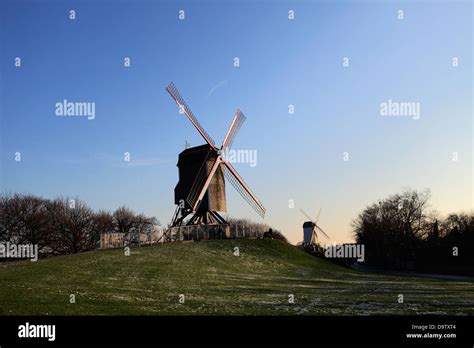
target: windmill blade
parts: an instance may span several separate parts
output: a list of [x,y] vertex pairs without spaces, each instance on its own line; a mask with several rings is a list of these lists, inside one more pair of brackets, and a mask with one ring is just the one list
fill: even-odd
[[318,221],[321,213],[322,208],[320,208],[315,221],[314,222],[316,225]]
[[327,239],[331,239],[330,238],[317,224],[316,227],[321,233],[322,231],[322,233]]
[[300,208],[300,210],[302,213],[303,214],[309,219],[309,221],[313,222],[314,221],[304,210]]
[[207,173],[210,171],[211,167],[209,159],[213,151],[209,151],[202,164],[197,174],[186,199],[186,200],[190,207],[194,207],[196,204],[200,193],[205,182],[207,178]]
[[239,130],[246,119],[245,115],[239,110],[238,110],[231,124],[222,144],[221,149],[225,151],[229,149],[232,145]]
[[171,82],[166,88],[167,91],[175,101],[183,112],[184,112],[191,122],[195,127],[210,146],[215,150],[217,150],[215,146],[215,142],[214,141],[203,128],[192,112],[189,107],[180,94],[173,82]]
[[195,202],[193,207],[192,207],[195,212],[197,208],[200,204],[204,195],[205,194],[212,179],[220,164],[222,160],[222,156],[218,156],[215,161],[211,168],[206,180],[203,185]]
[[263,218],[265,214],[266,210],[262,203],[258,199],[255,195],[245,183],[238,173],[235,170],[227,160],[221,159],[227,170],[224,170],[224,174],[227,179],[234,187],[237,191],[256,212]]

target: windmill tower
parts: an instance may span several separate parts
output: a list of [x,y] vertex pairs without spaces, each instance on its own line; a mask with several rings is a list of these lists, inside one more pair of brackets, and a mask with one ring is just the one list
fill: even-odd
[[315,245],[317,241],[317,231],[321,232],[327,239],[331,239],[329,237],[322,229],[317,223],[321,212],[321,208],[319,211],[317,215],[316,219],[313,219],[302,209],[299,210],[310,220],[303,223],[303,245]]
[[[178,91],[174,84],[170,83],[166,89],[182,111],[205,140],[205,144],[194,147],[190,147],[181,152],[178,159],[179,181],[175,188],[175,203],[177,207],[172,222],[172,227],[185,225],[208,224],[225,224],[226,222],[219,212],[226,212],[225,178],[230,182],[245,200],[260,216],[264,217],[266,209],[232,166],[222,155],[231,147],[239,130],[246,118],[239,109],[233,120],[221,146],[217,147],[214,141],[200,124]],[[190,216],[186,222],[185,219]]]

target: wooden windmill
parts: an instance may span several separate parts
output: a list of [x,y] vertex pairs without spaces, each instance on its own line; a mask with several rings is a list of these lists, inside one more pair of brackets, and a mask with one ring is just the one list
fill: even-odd
[[320,209],[316,218],[317,219],[313,219],[302,209],[299,210],[310,220],[303,223],[303,244],[308,245],[312,245],[316,244],[318,237],[317,235],[318,231],[322,233],[327,239],[331,239],[329,237],[322,229],[317,223],[318,222],[321,211],[321,209]]
[[[240,110],[238,110],[220,148],[216,147],[215,142],[202,127],[178,91],[174,84],[170,83],[166,89],[178,106],[191,122],[207,143],[202,145],[188,148],[179,154],[178,166],[179,170],[179,181],[175,188],[175,202],[177,208],[172,221],[172,227],[184,225],[209,224],[216,224],[227,223],[218,212],[226,212],[225,178],[231,183],[237,191],[260,216],[264,217],[266,209],[232,166],[222,155],[229,150],[239,130],[246,118]],[[186,222],[185,217],[191,216]]]

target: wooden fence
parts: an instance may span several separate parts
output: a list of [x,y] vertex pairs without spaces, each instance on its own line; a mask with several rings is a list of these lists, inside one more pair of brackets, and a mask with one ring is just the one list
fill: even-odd
[[103,233],[100,237],[100,249],[119,248],[128,245],[148,245],[163,242],[161,243],[169,242],[198,240],[235,238],[262,238],[264,231],[244,225],[238,224],[217,224],[213,225],[196,225],[173,227],[171,228],[157,229],[150,234],[141,234],[138,236],[126,237],[124,233]]

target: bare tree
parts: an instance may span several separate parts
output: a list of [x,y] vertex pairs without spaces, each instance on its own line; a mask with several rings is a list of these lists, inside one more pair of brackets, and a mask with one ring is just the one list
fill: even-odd
[[0,241],[8,241],[19,244],[27,243],[38,244],[39,251],[43,254],[47,253],[60,254],[76,253],[98,248],[100,240],[100,235],[104,233],[117,232],[124,233],[126,242],[139,242],[140,234],[147,234],[149,241],[155,228],[159,223],[155,217],[148,217],[143,214],[136,214],[131,210],[125,207],[120,207],[112,214],[102,209],[96,213],[82,201],[78,199],[58,198],[52,201],[31,195],[12,194],[14,195],[0,195]]
[[123,233],[125,241],[129,244],[133,242],[134,234],[134,230],[136,226],[135,219],[135,213],[130,209],[124,206],[117,209],[113,214],[113,219],[115,230],[116,232]]
[[0,239],[5,240],[20,244],[27,243],[38,245],[38,250],[41,251],[48,245],[50,235],[49,222],[47,210],[48,201],[40,197],[29,195],[14,194],[2,196],[0,202]]
[[135,224],[134,233],[136,234],[135,239],[138,243],[139,245],[140,243],[140,234],[144,234],[148,236],[148,240],[151,241],[151,236],[154,230],[154,226],[158,225],[158,220],[154,217],[148,217],[143,214],[140,214],[135,216],[134,220]]
[[78,199],[57,198],[49,204],[49,208],[51,224],[53,230],[52,234],[51,247],[54,253],[60,254],[69,253],[79,253],[91,249],[91,245],[95,239],[94,232],[94,228],[93,211],[83,202]]
[[93,214],[92,219],[92,231],[90,237],[89,244],[89,248],[92,249],[99,247],[100,235],[104,233],[110,233],[114,231],[114,223],[112,214],[109,211],[101,210]]
[[365,244],[367,252],[366,262],[375,265],[390,268],[413,268],[416,260],[416,251],[422,239],[426,234],[429,220],[428,203],[430,196],[429,191],[420,192],[408,189],[399,194],[391,195],[386,199],[373,204],[365,209],[352,223],[355,236],[358,243]]

